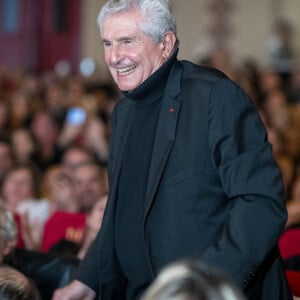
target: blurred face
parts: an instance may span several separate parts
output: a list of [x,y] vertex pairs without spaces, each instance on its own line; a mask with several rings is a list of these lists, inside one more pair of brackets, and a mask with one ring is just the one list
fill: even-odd
[[17,206],[21,201],[29,198],[33,198],[33,182],[30,170],[23,168],[25,169],[20,169],[12,171],[5,179],[3,183],[2,191],[3,197],[7,207],[10,211],[14,212]]
[[8,145],[4,143],[0,143],[0,179],[2,179],[5,174],[9,169],[12,165],[13,161],[12,160],[12,155],[10,149]]
[[53,120],[50,117],[50,116],[45,113],[37,113],[34,118],[33,121],[31,129],[34,135],[37,139],[41,145],[48,145],[52,146],[56,141],[57,135],[57,127]]
[[97,166],[89,165],[84,165],[77,168],[74,173],[73,177],[74,185],[74,191],[76,196],[78,197],[79,205],[83,211],[90,211],[92,207],[103,193],[103,182],[101,179],[98,168]]
[[3,256],[6,254],[4,253],[6,244],[2,232],[0,232],[0,262],[1,264],[3,260]]
[[164,63],[164,43],[154,44],[150,38],[142,32],[139,27],[139,23],[141,20],[141,13],[137,10],[128,12],[105,16],[102,26],[102,38],[104,46],[105,61],[114,79],[120,90],[125,91],[130,91],[136,88],[142,83]]
[[4,103],[0,102],[0,127],[4,127],[7,123],[8,119],[8,113],[6,105]]
[[47,108],[51,110],[52,109],[56,109],[64,106],[64,92],[62,88],[58,85],[57,84],[53,84],[49,86],[47,90],[47,94],[46,98]]
[[35,150],[35,146],[33,142],[29,133],[25,130],[17,130],[12,133],[12,145],[14,153],[18,161],[24,161],[28,160]]
[[74,170],[80,166],[80,165],[85,164],[91,161],[91,157],[86,152],[82,151],[79,149],[71,149],[64,155],[62,164],[63,166],[64,171],[70,175],[72,178]]
[[295,200],[300,201],[300,177],[298,177],[295,181],[292,187],[292,200]]

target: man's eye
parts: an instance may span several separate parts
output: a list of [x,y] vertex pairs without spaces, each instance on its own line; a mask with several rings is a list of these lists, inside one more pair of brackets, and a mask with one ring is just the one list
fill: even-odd
[[111,43],[109,42],[103,42],[103,44],[106,48],[107,47],[111,46]]
[[123,43],[126,44],[131,44],[132,41],[130,40],[124,40]]

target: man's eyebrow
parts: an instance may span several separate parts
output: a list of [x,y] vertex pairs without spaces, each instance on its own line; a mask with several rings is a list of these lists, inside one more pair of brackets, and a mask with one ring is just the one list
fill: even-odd
[[[137,37],[135,36],[125,36],[115,39],[118,41],[116,42],[121,42],[127,40],[133,40]],[[112,42],[104,38],[102,40],[103,43],[107,43],[108,41],[108,43]]]
[[126,36],[122,37],[116,40],[120,41],[129,40],[133,40],[134,38],[134,36]]

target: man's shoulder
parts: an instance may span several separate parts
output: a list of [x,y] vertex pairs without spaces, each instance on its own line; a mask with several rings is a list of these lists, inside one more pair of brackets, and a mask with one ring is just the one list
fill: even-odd
[[198,65],[186,60],[179,61],[183,68],[183,79],[194,79],[206,81],[211,82],[212,84],[220,80],[221,79],[228,79],[228,78],[224,73],[219,70],[212,67],[205,66],[201,65]]

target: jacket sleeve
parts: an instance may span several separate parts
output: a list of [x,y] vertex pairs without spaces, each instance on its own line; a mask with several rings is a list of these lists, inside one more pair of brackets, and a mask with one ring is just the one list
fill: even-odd
[[[114,245],[113,241],[114,237],[113,233],[114,211],[114,202],[110,194],[106,206],[100,231],[99,231],[95,240],[92,244],[83,260],[82,260],[76,273],[76,279],[91,287],[98,295],[100,293],[99,288],[102,285],[112,280],[120,275],[120,270],[114,252]],[[110,148],[108,168],[109,182],[109,190],[111,193],[112,179],[113,154],[114,152],[114,130],[112,130],[112,136],[110,142]],[[116,123],[116,114],[114,110],[112,117],[112,126],[115,127]]]
[[242,286],[246,285],[248,279],[262,263],[276,243],[283,229],[287,218],[281,174],[273,157],[271,145],[267,141],[266,131],[254,106],[244,92],[236,85],[228,79],[221,79],[214,85],[210,97],[209,122],[209,143],[211,158],[220,178],[225,193],[232,207],[227,219],[216,241],[206,249],[201,258],[205,261],[228,271],[233,279]]

